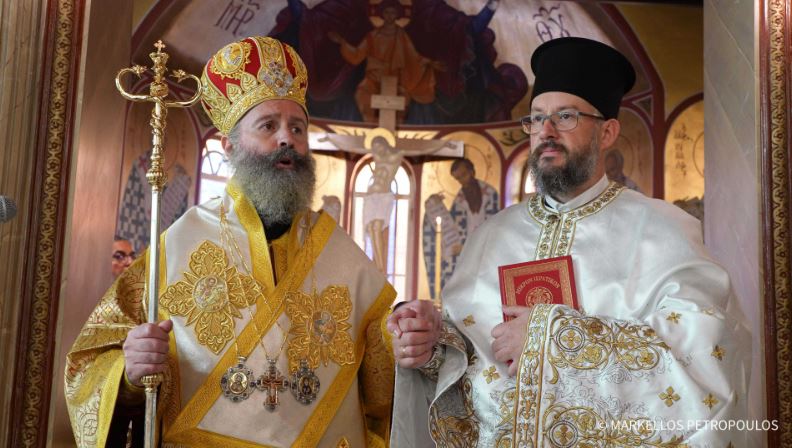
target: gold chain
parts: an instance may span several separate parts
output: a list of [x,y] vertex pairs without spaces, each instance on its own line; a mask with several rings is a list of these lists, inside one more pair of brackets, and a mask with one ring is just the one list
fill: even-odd
[[[223,248],[229,255],[232,259],[232,265],[242,267],[243,274],[247,275],[253,280],[256,293],[256,298],[261,297],[264,304],[275,319],[275,322],[283,336],[281,345],[276,357],[272,358],[264,343],[264,335],[257,325],[250,305],[245,307],[256,332],[259,337],[259,342],[264,352],[267,361],[273,362],[278,360],[282,353],[288,338],[288,333],[284,331],[278,320],[274,310],[269,304],[266,296],[263,292],[257,279],[253,276],[251,271],[242,255],[237,242],[228,224],[224,203],[220,203],[220,220],[221,232],[220,237]],[[237,357],[240,358],[236,331],[234,331],[234,341]]]

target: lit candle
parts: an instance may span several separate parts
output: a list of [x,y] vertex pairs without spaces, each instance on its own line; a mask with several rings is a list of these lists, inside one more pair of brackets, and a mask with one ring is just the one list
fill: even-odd
[[441,304],[441,300],[440,296],[441,290],[441,281],[442,259],[442,219],[439,215],[436,219],[436,243],[435,266],[435,304]]

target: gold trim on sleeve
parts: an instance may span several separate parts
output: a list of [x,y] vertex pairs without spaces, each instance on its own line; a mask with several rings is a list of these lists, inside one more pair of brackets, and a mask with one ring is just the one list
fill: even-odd
[[[120,385],[121,378],[125,370],[125,361],[122,351],[113,350],[108,352],[111,365],[106,375],[105,385],[108,386],[101,389],[99,403],[97,427],[97,446],[105,446],[110,426],[115,408],[116,401]],[[99,358],[103,358],[102,354]]]

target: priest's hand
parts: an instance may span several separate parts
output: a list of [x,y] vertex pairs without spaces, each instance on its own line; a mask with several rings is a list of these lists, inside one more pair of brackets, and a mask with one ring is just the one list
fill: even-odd
[[145,323],[134,328],[129,332],[123,346],[125,361],[125,370],[127,378],[133,385],[142,386],[140,379],[146,375],[164,372],[166,368],[167,356],[169,349],[169,338],[168,333],[172,330],[173,324],[169,319],[156,323]]
[[433,302],[428,300],[411,300],[400,306],[387,318],[387,329],[393,336],[392,340],[394,357],[399,365],[406,368],[417,368],[423,366],[431,359],[433,347],[437,343],[440,333],[442,319],[440,313],[434,306]]
[[492,346],[493,353],[496,360],[501,362],[508,363],[508,374],[513,377],[517,372],[520,357],[522,354],[526,338],[527,330],[527,325],[530,314],[530,307],[514,306],[503,306],[503,313],[508,316],[513,316],[512,320],[500,324],[494,327],[491,334],[494,339]]

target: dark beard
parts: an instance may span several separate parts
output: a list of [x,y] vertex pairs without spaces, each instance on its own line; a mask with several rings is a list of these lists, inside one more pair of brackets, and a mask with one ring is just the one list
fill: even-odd
[[[532,178],[539,193],[556,198],[567,196],[590,179],[594,173],[598,159],[598,137],[595,133],[587,150],[571,152],[565,146],[553,141],[548,141],[541,144],[531,153],[528,161]],[[560,150],[566,158],[566,164],[560,167],[540,167],[541,152],[549,148]]]
[[[314,191],[316,178],[315,171],[315,161],[310,154],[303,156],[296,152],[293,147],[282,147],[269,154],[260,154],[239,144],[230,155],[229,162],[235,169],[234,177],[252,203],[262,220],[265,227],[290,224],[297,213],[310,207]],[[288,157],[292,160],[293,170],[276,168],[276,162]]]

